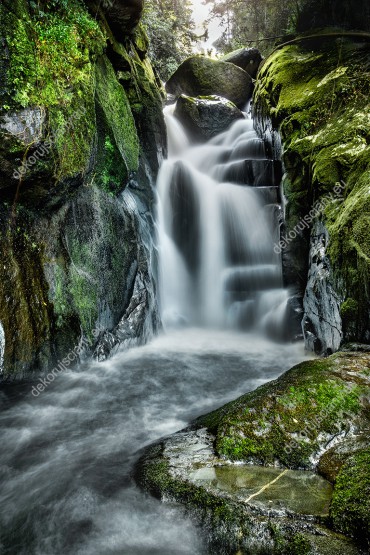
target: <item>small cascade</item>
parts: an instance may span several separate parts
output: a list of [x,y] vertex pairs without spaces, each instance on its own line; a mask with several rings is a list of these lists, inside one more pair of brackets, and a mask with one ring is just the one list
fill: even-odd
[[274,252],[274,245],[278,240],[279,226],[281,215],[279,188],[281,177],[281,164],[267,156],[265,144],[254,131],[252,119],[239,120],[228,129],[204,145],[191,146],[181,125],[173,114],[173,106],[164,109],[169,139],[169,157],[162,165],[158,179],[158,234],[160,253],[160,271],[162,319],[165,327],[184,324],[221,328],[226,327],[244,330],[257,330],[276,338],[282,338],[288,295],[283,286],[280,255]]

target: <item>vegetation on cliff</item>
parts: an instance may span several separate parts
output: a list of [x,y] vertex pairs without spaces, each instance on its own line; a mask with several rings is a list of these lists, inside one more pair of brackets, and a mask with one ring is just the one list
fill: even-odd
[[137,24],[141,11],[139,2],[135,13],[119,2],[114,17],[123,19],[118,34],[108,6],[106,12],[92,1],[71,0],[5,1],[0,4],[0,33],[2,44],[0,63],[1,82],[0,93],[0,158],[1,222],[0,317],[5,333],[5,371],[8,375],[25,372],[36,365],[41,369],[50,367],[54,360],[62,358],[84,336],[91,344],[95,341],[93,329],[112,329],[119,321],[129,303],[138,269],[148,275],[143,247],[135,243],[140,217],[135,214],[135,201],[126,206],[120,196],[129,183],[145,205],[152,205],[152,186],[164,149],[165,135],[162,114],[162,90],[147,57],[148,40],[142,26]]
[[[369,52],[369,42],[354,42],[348,38],[325,38],[318,34],[316,39],[311,39],[277,49],[263,64],[256,84],[255,97],[256,110],[260,117],[270,118],[274,127],[280,130],[283,147],[283,160],[286,171],[283,187],[288,202],[286,207],[287,235],[302,221],[314,203],[324,199],[325,203],[321,216],[329,232],[328,250],[336,290],[340,299],[345,339],[369,342],[369,315],[370,299],[368,287],[370,280],[370,261],[368,228],[370,210],[368,188],[370,171]],[[305,226],[291,242],[291,256],[304,289],[307,268],[308,236]],[[336,184],[341,186],[343,194],[338,196],[334,191]]]

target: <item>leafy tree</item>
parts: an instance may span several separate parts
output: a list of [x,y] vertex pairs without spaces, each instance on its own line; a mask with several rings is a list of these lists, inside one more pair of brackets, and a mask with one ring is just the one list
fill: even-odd
[[192,44],[198,39],[194,31],[195,26],[192,17],[192,10],[190,0],[146,0],[144,11],[143,22],[146,28],[150,42],[150,51],[152,62],[162,79],[166,81],[169,77],[177,68],[182,61],[192,53]]
[[[211,17],[218,17],[224,28],[224,33],[215,45],[222,51],[227,52],[248,44],[259,47],[263,51],[268,51],[275,41],[276,37],[293,32],[299,32],[334,26],[346,29],[370,30],[370,5],[368,0],[286,0],[282,3],[275,0],[204,0],[211,5]],[[272,36],[272,41],[265,40]]]

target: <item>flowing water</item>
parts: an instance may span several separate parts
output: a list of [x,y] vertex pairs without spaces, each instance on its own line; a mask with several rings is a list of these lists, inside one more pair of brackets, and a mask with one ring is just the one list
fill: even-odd
[[[272,232],[269,218],[276,207],[273,202],[263,203],[259,194],[234,184],[222,185],[218,164],[231,164],[238,151],[252,150],[256,159],[261,155],[261,143],[254,135],[250,122],[243,122],[204,148],[185,150],[185,157],[179,154],[186,144],[181,128],[177,125],[177,144],[172,143],[172,159],[161,168],[159,234],[162,253],[162,307],[167,313],[167,324],[188,322],[188,327],[169,330],[146,346],[119,353],[104,363],[90,363],[62,374],[36,397],[33,382],[3,387],[0,397],[1,450],[0,455],[0,554],[23,555],[199,555],[205,552],[197,529],[184,515],[180,506],[160,503],[139,490],[131,479],[132,470],[142,448],[159,438],[185,427],[189,421],[274,378],[304,358],[303,345],[275,343],[263,335],[270,327],[281,325],[281,306],[285,306],[279,263],[271,249]],[[175,171],[186,177],[175,193],[184,199],[184,183],[191,183],[188,204],[194,228],[177,218],[180,228],[178,235],[173,223],[174,204],[165,192]],[[245,331],[249,313],[254,330]],[[184,243],[186,225],[192,240]]]
[[228,130],[204,145],[190,146],[179,123],[167,108],[167,122],[170,148],[168,160],[163,163],[158,179],[159,208],[158,219],[158,232],[161,251],[161,299],[164,325],[169,326],[186,323],[222,328],[257,329],[276,337],[280,337],[284,322],[288,293],[283,287],[280,255],[274,251],[274,244],[278,242],[280,210],[278,183],[276,177],[277,163],[267,158],[265,145],[253,129],[253,121],[248,118],[238,121]]

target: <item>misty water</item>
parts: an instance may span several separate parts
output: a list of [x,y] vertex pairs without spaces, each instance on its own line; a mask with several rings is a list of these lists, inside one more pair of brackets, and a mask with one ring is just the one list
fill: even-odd
[[194,329],[172,331],[157,338],[148,345],[119,354],[107,361],[62,374],[37,398],[32,395],[32,383],[9,387],[3,391],[1,399],[0,428],[1,445],[0,464],[1,487],[0,496],[0,525],[2,536],[1,554],[37,555],[170,554],[201,554],[202,548],[200,536],[178,507],[161,503],[141,492],[134,484],[131,475],[139,450],[153,441],[183,428],[194,418],[274,378],[304,357],[302,344],[289,345],[277,344],[258,336],[235,332]]
[[[223,135],[209,144],[206,159],[202,147],[190,149],[180,127],[175,128],[169,163],[164,164],[160,177],[158,230],[162,274],[161,301],[166,331],[145,346],[118,353],[103,363],[92,362],[63,373],[36,397],[31,391],[37,380],[5,386],[0,393],[0,479],[0,554],[24,555],[197,555],[205,552],[200,532],[177,504],[159,502],[141,491],[132,480],[132,472],[141,450],[155,440],[184,428],[191,420],[278,376],[305,357],[302,344],[275,342],[270,339],[283,325],[287,293],[282,287],[280,265],[273,252],[274,220],[265,217],[274,213],[274,202],[263,203],[255,191],[234,184],[224,185],[218,157],[229,160],[239,152],[245,157],[245,146],[258,154],[260,147],[250,123],[241,122],[228,136]],[[180,236],[174,237],[168,194],[175,160],[180,160],[190,181],[202,219],[197,222],[199,247],[194,257]],[[209,197],[208,213],[204,200]],[[238,149],[233,142],[240,138]],[[227,253],[231,244],[232,256]],[[201,192],[203,182],[206,193]]]

